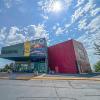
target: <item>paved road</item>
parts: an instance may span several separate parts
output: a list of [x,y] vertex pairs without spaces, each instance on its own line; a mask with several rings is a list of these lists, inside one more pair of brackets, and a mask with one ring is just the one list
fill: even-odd
[[68,80],[70,81],[60,80],[30,80],[26,81],[18,80],[0,80],[0,100],[100,100],[100,81],[85,81],[85,80],[83,81],[79,80],[81,81],[74,80],[72,81]]

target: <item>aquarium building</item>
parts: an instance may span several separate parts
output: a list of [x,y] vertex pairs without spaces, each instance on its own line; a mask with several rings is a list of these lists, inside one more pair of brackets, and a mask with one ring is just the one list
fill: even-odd
[[70,40],[60,43],[57,44],[52,46],[47,47],[47,43],[45,38],[41,38],[39,39],[38,39],[30,41],[26,41],[26,42],[13,45],[4,47],[1,49],[1,53],[0,57],[6,59],[15,61],[14,67],[13,71],[16,72],[31,72],[38,71],[40,73],[47,73],[51,72],[58,73],[86,73],[91,72],[91,69],[87,53],[82,43],[79,42],[74,40]]

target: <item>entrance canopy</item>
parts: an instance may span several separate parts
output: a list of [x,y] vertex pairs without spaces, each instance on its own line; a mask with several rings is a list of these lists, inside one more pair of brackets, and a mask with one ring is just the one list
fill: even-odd
[[29,57],[31,56],[25,57],[4,57],[0,56],[2,58],[15,61],[32,61],[33,62],[44,61],[46,57],[44,56],[39,56]]

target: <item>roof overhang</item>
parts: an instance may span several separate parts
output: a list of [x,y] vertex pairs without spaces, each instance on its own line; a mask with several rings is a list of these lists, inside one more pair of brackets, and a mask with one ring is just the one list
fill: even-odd
[[45,60],[46,57],[44,56],[29,56],[17,57],[6,57],[0,56],[0,58],[6,59],[14,61],[40,61]]

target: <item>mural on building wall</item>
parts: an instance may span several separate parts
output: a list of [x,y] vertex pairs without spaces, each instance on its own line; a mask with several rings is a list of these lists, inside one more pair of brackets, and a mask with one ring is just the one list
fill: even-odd
[[29,56],[30,54],[30,42],[28,41],[24,43],[24,56]]
[[46,42],[44,38],[43,39],[39,39],[31,41],[30,46],[31,44],[30,53],[32,56],[37,55],[45,55],[46,53]]
[[88,56],[84,47],[81,43],[77,42],[74,41],[74,45],[75,53],[77,61],[77,62],[80,72],[91,72],[90,64],[89,61]]
[[3,47],[1,51],[3,57],[4,56],[7,57],[5,56],[9,57],[7,56],[12,57],[20,57],[27,56],[25,57],[34,56],[45,56],[47,53],[47,46],[45,38],[40,38],[42,39],[38,39],[30,41],[26,41],[26,42],[13,45],[7,47]]

